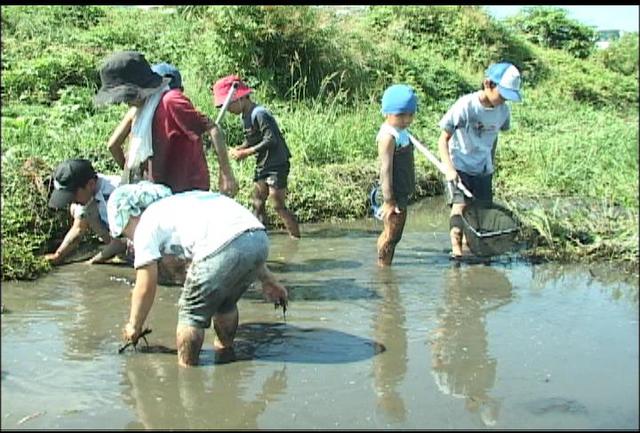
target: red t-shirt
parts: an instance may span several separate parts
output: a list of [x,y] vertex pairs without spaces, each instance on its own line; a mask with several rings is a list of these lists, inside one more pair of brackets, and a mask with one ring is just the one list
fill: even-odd
[[210,181],[207,163],[201,135],[210,128],[211,122],[205,115],[197,111],[189,99],[179,89],[173,89],[163,94],[154,114],[152,129],[153,149],[153,155],[149,162],[149,170],[148,175],[151,181],[164,184],[170,187],[174,193],[197,189],[206,191],[210,189]]

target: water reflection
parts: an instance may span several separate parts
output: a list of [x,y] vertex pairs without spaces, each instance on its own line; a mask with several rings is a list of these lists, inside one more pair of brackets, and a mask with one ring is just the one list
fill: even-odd
[[373,321],[373,325],[375,340],[386,346],[386,351],[373,358],[374,385],[376,392],[376,404],[389,419],[394,422],[406,421],[406,410],[403,398],[397,388],[404,378],[407,370],[407,339],[405,310],[400,296],[398,280],[400,276],[394,272],[392,268],[386,268],[377,270],[379,281],[378,295],[383,299],[378,302],[379,306]]
[[500,402],[489,394],[495,383],[497,360],[489,355],[486,325],[486,317],[489,312],[512,301],[512,285],[504,274],[493,267],[477,265],[454,266],[447,270],[445,275],[446,289],[444,296],[444,305],[438,313],[438,324],[430,338],[432,357],[432,374],[438,387],[444,394],[465,399],[465,407],[469,412],[478,413],[483,424],[487,426],[495,425],[499,417]]
[[270,403],[279,400],[287,386],[286,366],[279,366],[264,377],[257,377],[254,363],[238,362],[206,368],[187,369],[177,366],[172,356],[146,354],[128,358],[123,369],[124,385],[122,389],[123,400],[134,409],[137,420],[129,423],[125,428],[132,429],[213,429],[228,428],[255,429],[259,428],[258,419]]
[[91,267],[85,264],[65,265],[57,270],[52,287],[56,291],[46,292],[46,303],[39,307],[46,311],[61,310],[53,316],[63,332],[64,344],[64,357],[68,360],[91,360],[106,353],[115,352],[115,348],[121,339],[120,333],[127,314],[126,301],[130,295],[130,287],[115,281],[108,280],[104,271],[108,267]]

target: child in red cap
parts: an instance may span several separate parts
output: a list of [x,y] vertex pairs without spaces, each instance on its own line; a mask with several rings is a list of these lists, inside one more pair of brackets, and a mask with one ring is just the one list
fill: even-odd
[[266,200],[270,197],[276,212],[282,220],[291,237],[296,238],[300,237],[299,227],[296,218],[287,208],[285,203],[290,165],[289,160],[291,155],[284,138],[272,114],[264,107],[253,102],[249,96],[252,91],[237,75],[230,75],[218,80],[212,88],[215,107],[222,107],[235,81],[237,88],[227,108],[229,112],[240,115],[243,123],[245,139],[241,145],[230,150],[231,157],[236,160],[241,160],[253,154],[257,156],[254,178],[255,185],[253,197],[254,213],[259,220],[265,225],[266,216],[265,209]]

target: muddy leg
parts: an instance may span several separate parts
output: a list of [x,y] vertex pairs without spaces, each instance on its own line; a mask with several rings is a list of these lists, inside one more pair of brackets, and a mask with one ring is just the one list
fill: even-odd
[[216,314],[214,317],[214,327],[217,337],[214,341],[214,349],[218,351],[232,348],[239,320],[239,316],[237,306],[234,306],[233,310],[223,314]]
[[395,251],[395,247],[401,238],[406,220],[406,209],[399,214],[391,213],[384,219],[384,229],[377,241],[378,259],[378,266],[387,266],[391,265]]
[[176,333],[177,342],[178,361],[179,365],[184,367],[197,365],[199,360],[199,355],[204,339],[204,329],[183,325],[178,325]]
[[269,194],[269,188],[265,181],[259,181],[254,183],[253,203],[254,213],[256,217],[265,227],[267,226],[266,213],[266,201]]
[[269,196],[271,199],[276,212],[282,220],[287,230],[292,238],[300,238],[299,226],[295,217],[288,209],[285,204],[286,195],[287,189],[277,189],[269,186]]
[[451,209],[450,220],[450,237],[452,248],[452,256],[457,257],[462,257],[462,240],[463,236],[461,215],[464,208],[464,204],[453,204]]

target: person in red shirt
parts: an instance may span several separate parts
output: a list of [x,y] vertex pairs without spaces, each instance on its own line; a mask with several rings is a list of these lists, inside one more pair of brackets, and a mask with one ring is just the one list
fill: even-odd
[[[202,136],[206,131],[211,135],[219,165],[219,191],[232,197],[238,192],[238,186],[230,165],[224,136],[214,122],[195,108],[191,102],[182,92],[181,77],[176,87],[175,73],[178,69],[162,68],[163,76],[153,71],[143,54],[135,51],[121,51],[108,56],[100,71],[102,86],[94,100],[97,105],[121,103],[126,103],[131,107],[109,139],[108,147],[123,171],[123,182],[128,183],[143,179],[166,185],[175,193],[196,189],[210,190],[210,180]],[[129,133],[137,142],[132,143],[126,157],[122,146]],[[172,81],[174,89],[168,86]]]

